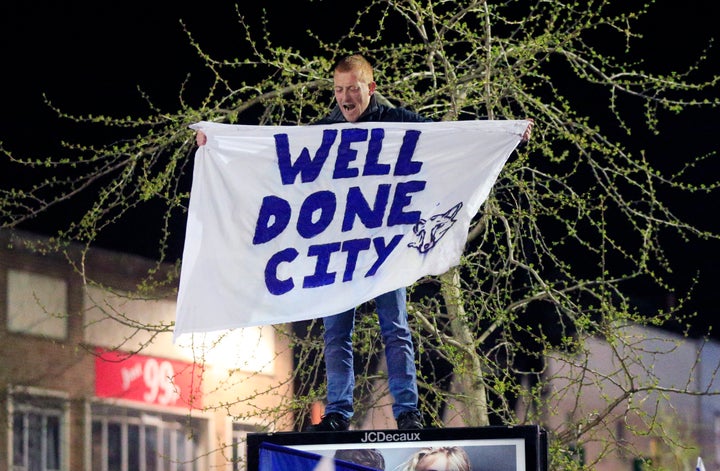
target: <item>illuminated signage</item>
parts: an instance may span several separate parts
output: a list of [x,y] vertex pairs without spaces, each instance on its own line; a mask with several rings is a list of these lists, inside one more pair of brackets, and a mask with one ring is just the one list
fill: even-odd
[[97,347],[95,365],[95,392],[97,397],[123,399],[141,402],[145,404],[152,405],[198,409],[202,407],[202,394],[201,389],[202,367],[198,364],[122,352],[105,350]]

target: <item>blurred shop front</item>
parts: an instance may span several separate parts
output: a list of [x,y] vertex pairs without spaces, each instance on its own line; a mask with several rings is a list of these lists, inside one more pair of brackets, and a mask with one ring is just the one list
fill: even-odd
[[[0,230],[0,415],[8,426],[0,428],[0,469],[12,471],[197,471],[209,469],[236,471],[244,469],[244,434],[256,431],[272,431],[272,426],[253,416],[250,409],[272,408],[293,394],[288,378],[292,370],[291,348],[271,325],[229,333],[215,338],[204,338],[204,345],[193,339],[172,340],[172,324],[175,314],[175,289],[149,297],[135,295],[139,283],[155,265],[151,260],[97,249],[83,258],[84,278],[67,262],[78,254],[38,253],[28,241],[37,240],[32,235]],[[252,395],[252,406],[237,399]],[[214,345],[212,350],[202,349],[205,344]],[[256,390],[273,391],[266,396]]]

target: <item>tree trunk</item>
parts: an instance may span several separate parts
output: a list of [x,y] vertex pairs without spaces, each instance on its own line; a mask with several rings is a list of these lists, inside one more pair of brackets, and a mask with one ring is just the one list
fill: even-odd
[[450,330],[461,351],[458,362],[454,366],[454,379],[460,393],[458,398],[466,409],[464,419],[467,426],[485,426],[489,425],[486,389],[482,368],[482,362],[474,344],[475,335],[470,329],[466,319],[462,296],[458,267],[454,267],[441,276],[442,286],[442,292],[450,322]]

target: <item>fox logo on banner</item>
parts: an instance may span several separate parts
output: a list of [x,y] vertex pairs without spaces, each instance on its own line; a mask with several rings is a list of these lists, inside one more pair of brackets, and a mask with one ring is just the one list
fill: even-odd
[[428,123],[348,123],[324,126],[246,126],[201,122],[190,127],[205,133],[208,141],[196,153],[178,298],[175,335],[305,320],[343,312],[388,291],[412,284],[423,276],[442,274],[460,261],[470,224],[529,123],[525,121],[464,121]]

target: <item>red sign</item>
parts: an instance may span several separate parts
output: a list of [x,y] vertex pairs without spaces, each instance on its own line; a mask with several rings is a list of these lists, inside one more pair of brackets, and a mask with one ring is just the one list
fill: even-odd
[[201,389],[202,367],[197,364],[114,351],[97,348],[95,366],[95,393],[97,397],[125,399],[155,405],[198,409],[202,407],[202,394]]

